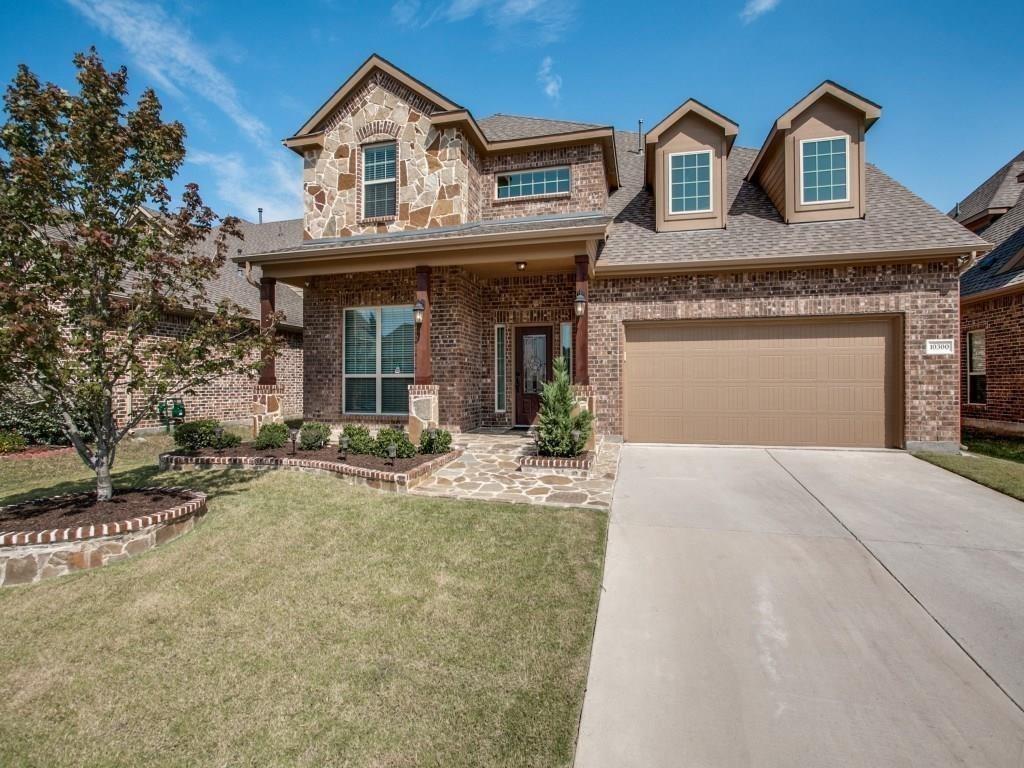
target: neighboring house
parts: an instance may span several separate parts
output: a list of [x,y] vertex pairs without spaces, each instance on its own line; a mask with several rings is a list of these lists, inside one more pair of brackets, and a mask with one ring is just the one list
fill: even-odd
[[[865,161],[867,131],[880,116],[879,106],[831,82],[824,82],[779,117],[759,150],[736,147],[737,124],[696,100],[687,101],[641,137],[605,126],[502,115],[482,119],[378,56],[371,56],[285,144],[304,157],[304,241],[235,258],[262,267],[265,296],[278,281],[304,287],[304,415],[332,422],[403,423],[409,410],[454,429],[529,425],[536,417],[540,387],[558,353],[569,357],[578,394],[596,411],[598,431],[630,441],[847,446],[957,445],[959,439],[958,362],[954,355],[926,355],[927,340],[957,338],[959,262],[987,245]],[[268,365],[262,383],[274,387],[274,367]]]
[[[286,316],[280,325],[281,345],[275,361],[287,407],[285,412],[301,415],[303,370],[302,353],[302,289],[283,284],[276,287],[276,308]],[[179,396],[185,408],[186,419],[211,418],[231,422],[248,422],[251,418],[250,401],[254,383],[252,378],[241,374],[222,376],[207,385],[196,388],[194,394],[183,393]],[[241,241],[233,238],[229,245],[229,257],[266,251],[301,238],[302,220],[294,220],[257,224],[243,221],[239,226],[243,236]],[[207,284],[208,298],[212,304],[226,297],[246,310],[256,323],[260,317],[259,294],[247,280],[242,266],[228,258],[216,277]],[[169,315],[162,320],[158,334],[171,335],[183,332],[190,320],[189,315]],[[119,419],[123,419],[130,404],[128,395],[123,391],[115,403]],[[139,428],[157,427],[161,424],[158,415],[141,422]],[[208,237],[202,247],[213,253],[213,239]],[[257,281],[261,274],[254,269],[253,279]]]
[[1024,154],[1023,150],[957,205],[949,215],[994,245],[994,249],[964,272],[961,279],[962,414],[965,426],[998,431],[1024,432],[1024,193]]

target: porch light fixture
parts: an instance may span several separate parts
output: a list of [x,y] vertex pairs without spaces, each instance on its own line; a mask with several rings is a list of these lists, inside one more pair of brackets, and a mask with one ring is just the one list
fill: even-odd
[[524,261],[518,261],[520,262],[516,262],[516,267],[517,271],[524,271],[526,267],[527,263]]
[[291,440],[292,448],[291,454],[295,456],[296,450],[296,442],[299,435],[300,430],[297,428],[290,428],[289,431]]
[[425,305],[424,301],[421,299],[417,299],[413,307],[414,315],[414,320],[416,325],[421,325],[424,319]]
[[576,294],[574,304],[576,318],[582,317],[586,308],[587,300],[586,296],[581,291]]

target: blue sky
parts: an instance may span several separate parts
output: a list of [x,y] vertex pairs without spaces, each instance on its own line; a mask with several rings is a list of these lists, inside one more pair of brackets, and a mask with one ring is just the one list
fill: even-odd
[[943,211],[1024,147],[1024,83],[1020,54],[1024,6],[1019,0],[985,3],[903,0],[840,2],[804,0],[719,0],[701,3],[652,0],[644,4],[579,0],[386,0],[377,3],[324,0],[290,3],[253,0],[243,3],[160,0],[36,0],[7,6],[0,32],[0,77],[9,82],[18,63],[26,63],[41,77],[72,87],[72,53],[95,44],[109,65],[127,64],[134,88],[155,87],[169,116],[183,121],[188,129],[189,160],[178,181],[196,181],[217,211],[254,219],[261,205],[268,220],[300,215],[300,159],[280,145],[370,53],[377,52],[481,117],[497,112],[554,117],[634,129],[639,117],[649,127],[689,96],[698,98],[741,124],[739,144],[758,147],[775,118],[823,79],[831,78],[883,105],[883,116],[869,134],[868,158]]

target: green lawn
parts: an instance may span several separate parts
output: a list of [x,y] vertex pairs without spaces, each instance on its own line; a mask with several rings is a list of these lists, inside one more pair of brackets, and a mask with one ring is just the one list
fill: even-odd
[[[333,478],[282,472],[259,475],[232,470],[158,474],[153,463],[166,438],[128,446],[119,459],[119,482],[188,484],[211,492],[210,512],[197,530],[156,550],[115,565],[26,587],[0,589],[0,766],[566,766],[571,762],[597,604],[607,522],[603,513],[382,495],[347,486]],[[71,490],[89,476],[72,457],[0,462],[0,505],[23,497]]]
[[1020,500],[1024,500],[1024,439],[964,431],[963,440],[968,449],[967,455],[922,453],[916,455],[925,460]]

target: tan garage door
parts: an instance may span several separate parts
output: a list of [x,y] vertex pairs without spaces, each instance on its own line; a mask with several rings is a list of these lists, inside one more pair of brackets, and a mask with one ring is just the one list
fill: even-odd
[[825,320],[754,320],[719,322],[659,322],[627,324],[625,368],[625,439],[635,442],[816,446],[889,447],[901,444],[901,383],[897,321],[891,318]]

